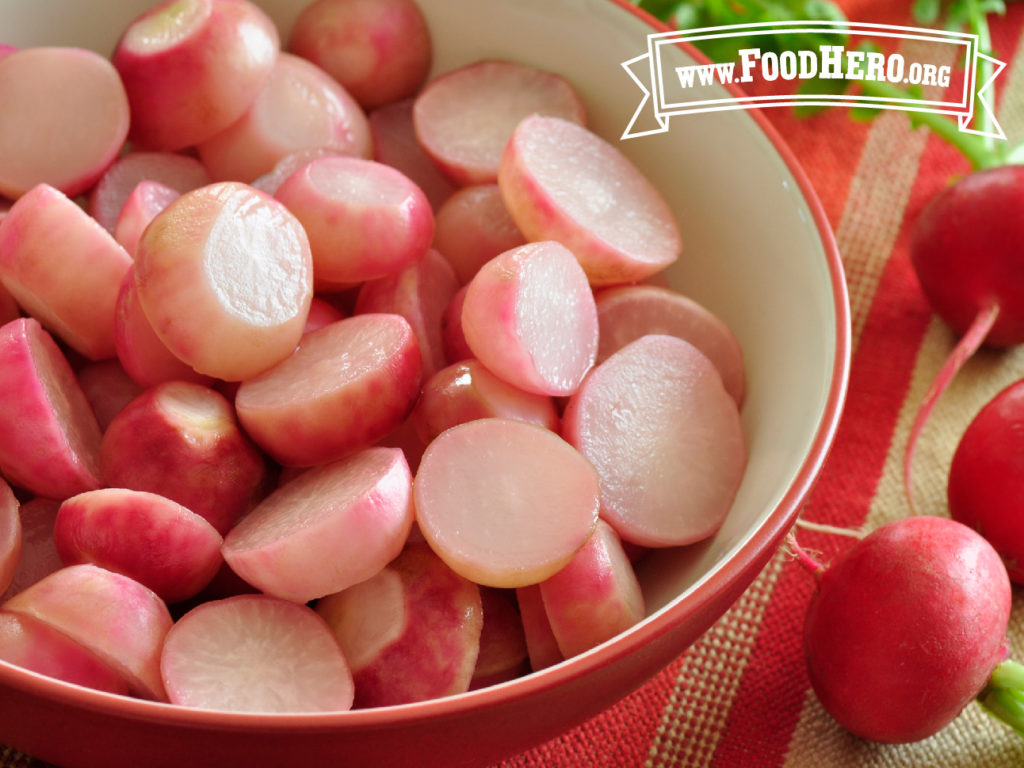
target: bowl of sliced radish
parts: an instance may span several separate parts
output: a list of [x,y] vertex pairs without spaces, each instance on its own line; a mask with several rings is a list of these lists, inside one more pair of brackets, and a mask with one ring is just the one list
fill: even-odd
[[[0,0],[0,682],[0,741],[60,766],[485,766],[559,735],[616,702],[673,661],[737,600],[776,551],[822,467],[843,406],[850,354],[848,305],[840,259],[820,203],[787,147],[757,112],[723,111],[677,116],[667,131],[620,139],[644,96],[622,64],[644,53],[657,24],[623,0],[196,0],[87,2]],[[664,51],[666,67],[696,63],[701,56],[684,45]]]

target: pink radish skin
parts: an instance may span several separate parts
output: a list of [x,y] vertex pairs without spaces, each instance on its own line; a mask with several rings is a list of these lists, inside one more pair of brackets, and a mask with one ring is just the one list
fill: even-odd
[[260,8],[247,0],[167,0],[138,17],[126,28],[111,58],[125,86],[131,110],[130,140],[138,146],[159,150],[178,150],[201,143],[239,119],[268,81],[279,51],[280,41],[275,25]]
[[20,503],[7,483],[0,479],[0,596],[4,593],[12,584],[20,562],[23,543],[23,533],[19,511]]
[[429,249],[419,259],[395,274],[364,283],[358,294],[354,308],[355,314],[380,313],[397,313],[407,320],[415,333],[421,351],[423,375],[426,379],[445,366],[447,361],[444,354],[442,334],[442,315],[460,285],[450,265],[436,250]]
[[533,114],[554,116],[582,125],[586,119],[585,108],[570,83],[559,75],[509,61],[479,61],[446,73],[429,82],[416,98],[413,110],[414,129],[421,145],[427,154],[447,176],[460,186],[494,183],[498,177],[499,163],[506,145],[520,121]]
[[745,391],[745,368],[742,350],[736,337],[723,321],[699,303],[668,288],[646,285],[632,285],[606,288],[595,293],[599,325],[598,364],[623,346],[641,336],[653,333],[677,336],[691,343],[712,361],[722,377],[726,389],[740,406],[743,402]]
[[462,327],[462,312],[469,285],[463,285],[452,298],[442,315],[442,345],[446,361],[450,364],[472,359],[474,355],[467,342]]
[[33,318],[22,318],[0,327],[0,435],[0,470],[10,483],[40,495],[62,498],[101,487],[98,457],[101,435],[97,420],[67,360],[54,340]]
[[0,611],[0,660],[19,666],[25,669],[70,683],[112,693],[128,695],[129,691],[126,680],[106,663],[78,643],[62,633],[31,617]]
[[479,418],[500,417],[517,419],[536,424],[557,432],[560,424],[559,417],[551,397],[524,392],[507,383],[490,372],[479,361],[469,360],[446,367],[426,381],[412,416],[421,439],[428,443],[448,428]]
[[849,549],[826,568],[817,567],[818,587],[805,618],[804,644],[811,683],[823,707],[845,728],[860,737],[883,743],[907,743],[927,738],[947,726],[983,688],[994,669],[1006,656],[1005,640],[1011,605],[1010,583],[998,554],[981,536],[962,524],[943,518],[921,516],[902,519],[879,528]]
[[178,191],[155,181],[144,181],[139,183],[126,200],[114,228],[114,237],[129,255],[133,254],[143,231],[158,213],[181,195]]
[[167,634],[160,666],[171,703],[187,707],[233,711],[289,713],[346,711],[351,707],[354,693],[351,672],[334,636],[323,620],[310,608],[265,595],[243,595],[201,604],[184,615]]
[[94,361],[114,356],[114,311],[121,282],[133,261],[115,239],[58,189],[42,184],[22,196],[0,223],[0,280],[21,307],[78,352]]
[[110,486],[154,493],[175,501],[206,520],[222,535],[263,496],[268,471],[263,456],[240,429],[231,403],[215,390],[195,383],[172,381],[149,388],[131,402],[110,422],[99,445],[99,464],[104,482]]
[[484,263],[506,251],[525,244],[525,239],[505,208],[499,188],[495,183],[462,188],[449,197],[437,212],[434,245],[452,265],[462,284],[467,284]]
[[420,351],[414,332],[405,318],[391,314],[365,314],[341,320],[305,335],[295,354],[262,375],[242,382],[234,401],[240,422],[252,439],[280,463],[287,466],[314,466],[335,460],[374,443],[398,427],[411,410],[419,393],[422,374]]
[[97,418],[101,431],[105,431],[111,421],[129,402],[142,393],[143,387],[128,375],[118,360],[111,359],[84,364],[76,372],[79,383]]
[[253,377],[292,354],[301,337],[313,291],[312,259],[307,238],[301,224],[276,200],[244,184],[227,182],[209,185],[183,195],[162,211],[144,232],[135,255],[135,275],[139,301],[157,336],[172,352],[199,373],[229,381],[239,381]]
[[118,218],[127,200],[138,185],[145,181],[156,182],[175,190],[180,194],[209,184],[211,180],[199,160],[189,155],[167,152],[131,151],[115,160],[107,169],[89,193],[88,202],[88,212],[109,232],[114,233]]
[[561,654],[567,658],[583,653],[627,630],[645,617],[645,604],[639,583],[619,538],[611,526],[601,520],[589,540],[565,567],[541,583],[539,587],[545,610]]
[[362,450],[346,458],[302,473],[263,500],[226,535],[222,554],[232,569],[248,582],[268,594],[303,603],[346,588],[372,576],[398,555],[407,537],[413,518],[411,503],[411,473],[403,454],[398,449],[377,447]]
[[291,152],[276,163],[271,171],[260,176],[250,183],[253,187],[269,195],[274,196],[282,183],[290,176],[312,161],[323,157],[333,157],[342,154],[338,150],[328,147],[314,147]]
[[558,243],[544,240],[507,251],[484,265],[468,285],[461,320],[467,344],[477,358],[496,375],[525,391],[543,395],[561,396],[573,394],[594,363],[598,344],[598,322],[595,304],[586,276],[572,253]]
[[449,429],[434,440],[424,452],[414,484],[414,501],[418,525],[428,543],[456,572],[484,586],[516,588],[542,581],[566,565],[592,534],[597,520],[599,493],[598,477],[588,461],[555,433],[537,425],[505,418],[488,418],[471,421]]
[[690,343],[671,336],[647,335],[625,346],[593,370],[563,412],[562,435],[594,465],[601,479],[601,515],[624,540],[650,547],[685,545],[709,537],[720,527],[730,508],[746,467],[746,448],[738,408],[711,362]]
[[646,279],[676,261],[682,251],[682,238],[674,214],[661,194],[630,160],[611,144],[575,122],[536,114],[521,120],[504,149],[497,178],[507,210],[527,240],[556,240],[576,255],[594,287]]
[[538,671],[559,663],[564,660],[544,606],[539,584],[535,584],[516,589],[516,597],[524,632],[530,666],[533,671]]
[[66,564],[90,563],[129,576],[149,588],[167,603],[175,603],[195,595],[210,582],[220,566],[222,537],[205,519],[167,498],[151,493],[118,488],[105,488],[76,495],[62,502],[55,524],[54,537],[59,554]]
[[305,7],[296,19],[287,49],[317,64],[347,89],[365,109],[370,109],[414,96],[427,78],[432,58],[431,35],[419,6],[411,0],[318,0]]
[[250,182],[272,171],[278,162],[295,151],[327,147],[346,155],[368,158],[372,156],[371,133],[365,113],[347,91],[321,69],[302,58],[281,52],[277,58],[269,80],[241,118],[197,146],[199,157],[214,179]]
[[430,246],[434,233],[434,217],[428,200],[419,188],[399,171],[377,162],[353,157],[328,157],[313,160],[285,180],[275,195],[301,222],[308,236],[313,256],[314,277],[318,284],[356,283],[395,274],[420,259]]
[[377,574],[356,585],[318,601],[316,609],[333,630],[351,666],[355,683],[355,707],[361,708],[409,703],[462,693],[468,690],[479,651],[483,619],[479,586],[453,572],[427,546],[413,543]]
[[484,587],[480,589],[483,612],[483,623],[480,640],[480,649],[470,686],[471,691],[517,678],[531,671],[522,623],[516,604],[514,591]]
[[47,576],[13,597],[0,607],[4,611],[34,618],[61,632],[81,644],[124,677],[131,692],[140,697],[161,701],[167,700],[159,672],[160,649],[173,622],[165,603],[152,591],[130,578],[90,564],[65,567]]
[[20,505],[19,514],[21,525],[21,549],[19,562],[12,581],[5,592],[0,592],[0,604],[17,594],[49,574],[64,567],[54,542],[53,531],[61,501],[37,496],[27,500]]
[[15,199],[39,184],[46,183],[71,196],[79,195],[93,185],[120,152],[129,130],[129,106],[127,96],[117,72],[107,59],[92,51],[65,47],[36,47],[16,51],[0,58],[0,101],[4,106],[5,119],[0,124],[0,194]]

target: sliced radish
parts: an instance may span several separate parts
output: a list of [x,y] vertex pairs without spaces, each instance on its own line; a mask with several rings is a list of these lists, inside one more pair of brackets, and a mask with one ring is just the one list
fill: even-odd
[[4,118],[0,123],[0,195],[17,198],[40,183],[47,183],[72,197],[87,190],[116,158],[123,145],[129,129],[129,106],[125,91],[117,72],[107,59],[92,51],[65,47],[34,47],[20,50],[0,58],[0,102],[3,106]]
[[509,61],[488,60],[473,63],[444,74],[428,83],[416,98],[413,113],[414,128],[424,150],[445,173],[460,185],[494,183],[497,179],[499,162],[506,144],[520,121],[532,114],[556,116],[580,124],[586,122],[585,109],[571,84],[559,75]]
[[677,260],[683,246],[676,218],[662,195],[625,155],[601,137],[572,121],[534,114],[518,124],[502,155],[498,181],[507,209],[527,240],[557,240],[570,249],[579,260],[594,286],[643,280]]
[[21,318],[0,327],[0,470],[11,483],[43,496],[62,498],[84,491],[101,487],[98,456],[101,433],[94,413],[66,358],[51,336],[32,318]]
[[413,488],[417,522],[428,543],[456,572],[484,586],[517,587],[542,581],[566,565],[590,536],[597,522],[600,483],[590,462],[557,435],[540,426],[510,419],[490,418],[471,421],[445,431],[430,444],[423,455]]
[[506,251],[525,244],[525,239],[506,209],[497,184],[482,184],[462,188],[449,197],[437,212],[434,245],[453,266],[462,284],[468,283],[484,263]]
[[281,184],[290,176],[311,161],[324,157],[332,157],[341,154],[338,150],[328,147],[314,147],[293,152],[280,159],[274,166],[272,170],[262,175],[251,182],[251,186],[271,196],[275,195]]
[[113,234],[118,243],[132,256],[143,231],[157,214],[182,194],[159,182],[146,180],[139,183],[126,200],[116,222]]
[[20,563],[23,544],[23,533],[19,510],[20,505],[9,485],[0,478],[0,596],[4,593],[12,584]]
[[285,466],[313,466],[331,461],[372,444],[398,427],[409,413],[419,393],[422,371],[419,346],[412,328],[402,316],[392,314],[365,314],[347,318],[305,335],[296,353],[260,376],[241,382],[235,402],[240,423],[257,444]]
[[585,274],[571,252],[556,242],[544,241],[525,245],[505,252],[484,265],[468,285],[462,312],[462,329],[469,347],[477,358],[495,374],[521,389],[543,395],[569,395],[575,391],[595,360],[598,343],[598,321],[593,296]]
[[241,595],[201,604],[181,617],[167,635],[160,666],[170,702],[183,706],[239,712],[263,712],[286,713],[342,711],[351,708],[353,697],[353,678],[337,641],[325,622],[310,608],[266,595]]
[[135,274],[139,300],[155,332],[173,354],[198,372],[231,382],[253,377],[291,354],[301,337],[312,295],[312,261],[308,240],[300,223],[276,200],[241,183],[227,182],[209,185],[185,194],[165,208],[144,232],[135,255]]
[[21,525],[21,551],[18,567],[6,592],[0,593],[0,604],[17,594],[49,574],[62,568],[64,564],[57,551],[53,536],[53,530],[61,501],[38,496],[27,500],[20,505],[19,514]]
[[480,650],[469,689],[482,688],[516,678],[530,671],[528,653],[521,619],[517,608],[514,591],[485,587],[480,589],[483,612],[483,624],[480,640]]
[[601,514],[624,540],[651,547],[689,544],[710,536],[721,526],[740,484],[746,466],[746,448],[737,405],[725,389],[712,363],[690,343],[672,336],[647,335],[625,346],[594,369],[563,412],[563,436],[591,461],[601,479]]
[[530,666],[533,671],[538,671],[562,662],[564,658],[560,650],[545,609],[539,585],[535,584],[516,589],[516,597],[524,632]]
[[344,154],[367,158],[372,157],[372,140],[366,114],[347,91],[319,67],[297,56],[281,53],[277,58],[268,82],[239,119],[197,146],[199,157],[214,179],[250,182],[272,171],[278,162],[295,151],[327,147]]

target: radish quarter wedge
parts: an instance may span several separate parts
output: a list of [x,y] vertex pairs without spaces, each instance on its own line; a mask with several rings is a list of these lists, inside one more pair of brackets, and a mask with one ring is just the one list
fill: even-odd
[[674,214],[658,190],[622,152],[596,134],[572,121],[534,114],[520,121],[504,149],[497,178],[507,210],[528,241],[555,240],[563,244],[576,255],[594,286],[637,281],[649,277],[676,261],[682,249],[682,238]]
[[427,542],[454,571],[484,586],[518,587],[542,581],[566,565],[592,534],[598,517],[599,481],[592,465],[578,452],[550,429],[507,418],[488,418],[471,421],[445,431],[428,446],[421,460],[414,484],[414,502],[417,522]]
[[225,711],[282,713],[344,711],[351,707],[354,693],[352,675],[336,639],[324,620],[308,607],[269,596],[253,594],[237,596],[206,602],[186,613],[168,633],[161,658],[161,671],[171,703],[184,706]]
[[567,405],[563,415],[562,435],[593,463],[601,479],[601,515],[625,541],[652,547],[690,544],[710,536],[721,526],[740,484],[746,465],[746,447],[737,405],[725,389],[712,363],[690,343],[674,337],[654,334],[631,342],[594,369]]

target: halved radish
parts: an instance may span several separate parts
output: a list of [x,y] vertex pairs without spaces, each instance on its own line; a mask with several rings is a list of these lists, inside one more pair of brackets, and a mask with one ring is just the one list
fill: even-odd
[[673,213],[659,191],[624,154],[596,134],[569,120],[533,114],[519,123],[504,149],[497,178],[508,212],[528,240],[557,240],[574,253],[594,286],[642,280],[672,264],[682,251],[682,238]]
[[371,577],[399,554],[404,544],[414,517],[411,505],[411,474],[402,452],[395,448],[372,447],[330,464],[310,469],[278,488],[235,525],[225,538],[222,554],[233,570],[249,583],[267,593],[302,603],[335,592]]
[[460,185],[493,183],[497,180],[499,163],[506,144],[520,121],[532,114],[556,116],[580,124],[585,122],[585,108],[571,84],[559,75],[510,61],[488,60],[473,63],[446,73],[429,82],[416,98],[413,111],[414,129],[423,149],[447,175]]
[[64,565],[55,546],[53,530],[61,501],[37,496],[24,501],[20,506],[19,513],[21,524],[21,550],[20,559],[12,581],[5,592],[0,592],[0,604]]
[[590,462],[556,434],[535,424],[504,418],[487,418],[464,423],[441,434],[429,445],[422,458],[413,488],[417,522],[427,542],[456,572],[484,586],[517,587],[542,581],[564,567],[590,536],[597,522],[600,483]]
[[334,635],[321,617],[308,607],[265,595],[239,595],[203,603],[182,616],[168,633],[159,664],[170,702],[183,706],[240,712],[264,712],[287,713],[341,711],[351,708],[353,697],[352,675]]
[[484,263],[506,251],[525,244],[525,239],[506,209],[497,184],[484,184],[465,187],[452,194],[438,210],[436,216],[434,246],[452,265],[462,284],[468,283]]
[[143,231],[157,214],[169,204],[179,197],[181,193],[159,182],[146,180],[139,183],[126,200],[115,224],[113,236],[129,255],[133,254]]
[[19,510],[20,505],[9,485],[0,478],[0,596],[6,591],[12,583],[20,562],[22,549],[23,534]]
[[687,545],[711,535],[721,526],[737,491],[746,466],[746,448],[738,408],[711,362],[690,343],[668,335],[648,335],[629,343],[593,370],[563,412],[563,435],[595,466],[601,482],[601,515],[624,540],[647,546]]

